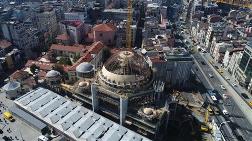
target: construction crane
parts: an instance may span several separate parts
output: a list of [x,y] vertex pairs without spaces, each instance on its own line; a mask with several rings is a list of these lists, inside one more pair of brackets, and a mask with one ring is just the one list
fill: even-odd
[[212,0],[213,2],[220,3],[228,4],[241,7],[246,8],[252,8],[252,4],[251,0]]
[[131,40],[132,36],[131,38],[132,34],[131,28],[132,18],[132,0],[128,0],[128,7],[127,20],[126,35],[126,47],[131,50],[132,46],[131,42],[132,38]]
[[201,131],[204,132],[211,132],[212,128],[212,126],[209,122],[209,112],[213,110],[210,108],[210,105],[208,105],[206,110],[205,113],[204,122],[201,126]]

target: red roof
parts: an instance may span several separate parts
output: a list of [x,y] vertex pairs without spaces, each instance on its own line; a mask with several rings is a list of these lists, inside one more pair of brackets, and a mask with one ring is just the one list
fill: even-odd
[[85,50],[85,46],[81,45],[71,46],[66,46],[58,44],[52,44],[50,50],[67,51],[65,52],[81,52]]
[[78,58],[80,59],[76,61],[71,67],[67,68],[67,70],[72,71],[74,71],[79,64],[83,62],[90,62],[93,58],[94,57],[90,54],[96,54],[100,52],[100,51],[104,46],[105,45],[101,42],[99,41],[92,44],[92,45],[88,47],[88,51],[85,52],[81,58]]
[[93,27],[93,31],[110,32],[108,31],[116,31],[117,28],[115,28],[117,27],[110,23],[104,24],[106,23],[101,23],[103,24],[99,24]]
[[0,40],[0,48],[4,48],[3,49],[10,47],[12,44],[12,43],[6,40]]
[[61,34],[62,35],[58,35],[56,38],[57,40],[61,40],[65,41],[70,39],[70,37],[66,34]]
[[54,63],[48,63],[37,61],[32,60],[28,60],[26,64],[25,63],[25,67],[30,67],[32,64],[36,64],[34,65],[39,66],[40,70],[44,70],[48,71],[51,70],[54,65]]
[[19,70],[15,71],[13,74],[12,73],[10,77],[15,80],[18,79],[23,79],[27,77],[28,75],[29,77],[29,73],[25,71],[21,70]]

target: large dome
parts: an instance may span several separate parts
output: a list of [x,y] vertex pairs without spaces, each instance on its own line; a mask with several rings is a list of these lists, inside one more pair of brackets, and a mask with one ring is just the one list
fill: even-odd
[[80,64],[76,67],[76,71],[82,73],[88,73],[94,70],[94,66],[91,64],[87,62],[84,62]]
[[124,87],[134,88],[138,87],[139,88],[149,83],[152,79],[152,71],[149,65],[146,61],[144,57],[134,52],[128,51],[122,51],[112,56],[105,64],[102,69],[100,73],[100,79],[104,82],[110,86],[118,88],[126,88]]

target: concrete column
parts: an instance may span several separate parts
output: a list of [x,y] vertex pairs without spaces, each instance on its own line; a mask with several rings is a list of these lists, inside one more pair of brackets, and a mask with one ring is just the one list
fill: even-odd
[[92,83],[91,86],[92,101],[92,107],[93,111],[96,111],[98,108],[98,104],[99,106],[98,102],[97,93],[97,84],[96,83]]
[[128,102],[128,98],[126,98],[120,97],[120,125],[122,125],[125,119],[127,112]]

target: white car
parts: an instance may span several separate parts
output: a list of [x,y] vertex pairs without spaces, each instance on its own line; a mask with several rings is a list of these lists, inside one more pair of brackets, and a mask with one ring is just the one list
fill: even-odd
[[220,86],[222,90],[226,90],[226,88],[222,85],[220,85]]
[[228,97],[228,95],[226,94],[222,94],[223,99],[227,99]]
[[229,77],[225,77],[226,80],[230,80],[230,78]]
[[237,84],[235,83],[231,84],[235,87],[237,87]]
[[213,78],[213,75],[211,74],[208,75],[210,76],[208,77]]
[[228,111],[225,109],[223,109],[222,113],[225,115],[229,115]]

